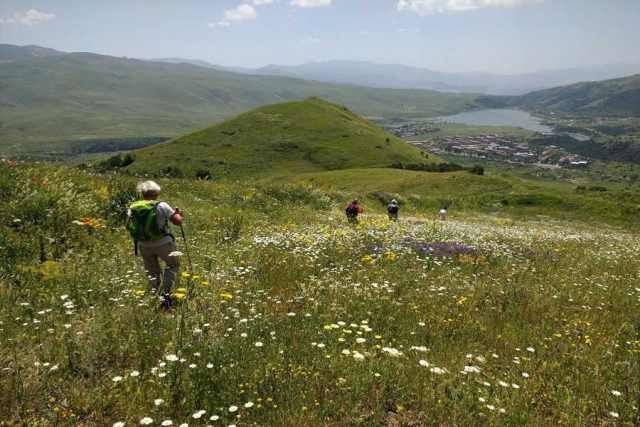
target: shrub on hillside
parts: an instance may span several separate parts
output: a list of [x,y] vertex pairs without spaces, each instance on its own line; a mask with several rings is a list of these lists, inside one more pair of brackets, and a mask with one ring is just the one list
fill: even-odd
[[199,180],[207,180],[211,178],[211,174],[209,170],[199,169],[196,173],[195,177]]
[[394,168],[410,170],[416,171],[435,172],[443,173],[446,172],[452,172],[459,171],[464,169],[464,167],[458,164],[454,163],[437,163],[439,164],[432,163],[428,164],[420,163],[412,163],[404,165],[400,162],[387,166],[390,168]]
[[100,162],[98,165],[98,169],[102,171],[111,170],[121,166],[122,162],[122,158],[121,153],[117,155],[113,156],[104,161]]
[[484,175],[484,170],[483,166],[479,165],[473,165],[469,170],[470,173],[480,175]]
[[125,167],[133,163],[135,159],[133,155],[129,154],[128,154],[124,156],[124,157],[121,164],[121,167]]
[[168,166],[162,170],[161,174],[168,177],[179,178],[184,177],[184,174],[180,168],[176,166]]
[[125,167],[133,163],[135,159],[133,155],[127,153],[123,158],[122,154],[118,154],[113,156],[106,160],[98,164],[98,169],[103,172],[119,168]]
[[11,179],[11,172],[9,168],[2,167],[0,170],[0,201],[2,200],[9,199],[10,195],[12,194],[14,185]]

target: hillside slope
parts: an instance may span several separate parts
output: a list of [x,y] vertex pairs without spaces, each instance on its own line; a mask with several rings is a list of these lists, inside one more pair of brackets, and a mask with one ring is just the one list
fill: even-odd
[[354,168],[387,166],[393,163],[426,163],[439,160],[411,146],[403,141],[374,126],[345,107],[316,98],[310,98],[304,101],[284,103],[262,107],[185,136],[132,152],[135,161],[127,168],[129,172],[140,173],[194,176],[198,170],[208,171],[212,177],[227,176],[235,178],[284,175],[295,173]]
[[482,96],[477,99],[478,102],[489,107],[516,107],[547,115],[551,113],[583,117],[603,116],[614,117],[640,117],[640,74],[628,77],[597,82],[583,82],[529,93],[525,95],[514,97],[500,97]]
[[629,77],[598,82],[586,82],[529,93],[518,98],[518,106],[533,111],[559,111],[579,115],[596,115],[624,117],[629,116],[640,116],[640,74]]
[[41,149],[44,142],[114,138],[158,136],[175,137],[263,105],[304,99],[310,96],[318,96],[345,106],[368,118],[430,117],[477,108],[471,94],[452,94],[428,91],[379,89],[305,81],[291,78],[234,74],[186,64],[169,64],[83,53],[69,54],[0,64],[0,113],[2,117],[0,152],[17,143],[23,153]]

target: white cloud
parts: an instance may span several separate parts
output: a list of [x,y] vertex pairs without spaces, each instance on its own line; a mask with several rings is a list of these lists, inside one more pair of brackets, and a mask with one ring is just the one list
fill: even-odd
[[310,37],[302,40],[301,41],[302,44],[314,44],[321,43],[321,40],[317,38]]
[[227,10],[224,14],[224,21],[238,21],[254,19],[257,17],[256,11],[254,7],[248,4],[241,4],[235,9]]
[[398,11],[411,11],[416,13],[421,16],[439,13],[441,14],[461,12],[494,6],[510,6],[528,3],[538,3],[545,0],[399,0],[397,7]]
[[226,21],[220,21],[217,23],[208,23],[207,26],[208,27],[212,28],[217,27],[226,27],[232,24]]
[[321,7],[328,6],[331,4],[332,0],[291,0],[289,5],[300,7]]
[[[251,20],[257,18],[257,14],[255,8],[249,4],[240,4],[236,9],[225,10],[223,20],[216,23],[215,22],[207,23],[207,26],[211,28],[216,27],[225,27],[231,25],[232,22],[237,21]],[[254,4],[260,3],[261,4],[268,4],[265,2],[270,2],[273,0],[253,0]]]
[[39,22],[53,20],[56,14],[50,13],[46,13],[40,12],[34,9],[30,9],[24,13],[15,12],[12,18],[0,19],[0,23],[5,24],[20,26],[32,26],[39,23]]
[[274,0],[252,0],[252,4],[256,6],[267,5],[265,4],[270,4],[274,3]]
[[419,33],[420,31],[420,29],[418,28],[408,29],[402,28],[397,30],[398,33]]

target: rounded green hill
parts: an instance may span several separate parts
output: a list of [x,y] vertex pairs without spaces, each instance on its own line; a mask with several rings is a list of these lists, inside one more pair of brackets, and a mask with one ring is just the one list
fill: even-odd
[[126,168],[133,173],[182,175],[191,177],[208,172],[211,177],[258,177],[317,171],[370,167],[381,167],[399,163],[432,163],[440,160],[409,145],[402,140],[373,125],[344,107],[314,97],[301,101],[270,105],[253,110],[212,126],[181,137],[131,152],[135,161]]

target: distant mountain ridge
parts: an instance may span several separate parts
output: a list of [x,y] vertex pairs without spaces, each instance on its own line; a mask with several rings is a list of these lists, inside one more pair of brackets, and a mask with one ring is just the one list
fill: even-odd
[[21,60],[33,58],[43,58],[47,57],[64,55],[67,53],[52,49],[35,45],[19,46],[8,44],[0,44],[0,61],[8,61]]
[[296,66],[284,66],[272,65],[255,70],[255,73],[263,75],[281,75],[330,82],[356,84],[373,87],[398,88],[412,88],[456,92],[479,93],[502,95],[519,95],[542,89],[586,81],[598,81],[628,76],[640,72],[640,64],[624,64],[552,70],[514,75],[505,75],[489,73],[445,73],[410,66],[357,61],[327,61],[309,63]]
[[[273,76],[290,77],[330,83],[346,84],[380,88],[403,89],[420,89],[459,93],[476,93],[494,95],[522,95],[534,91],[586,81],[599,81],[624,77],[640,73],[640,64],[613,64],[550,70],[519,74],[500,74],[481,72],[451,73],[434,71],[429,69],[397,64],[382,64],[369,61],[337,60],[307,63],[293,66],[273,65],[254,69],[242,67],[216,65],[204,60],[172,57],[168,58],[145,59],[148,61],[175,64],[189,64],[201,67],[234,73]],[[4,44],[0,46],[0,60],[15,60],[66,54],[52,49],[35,46],[16,46]]]
[[207,68],[223,71],[246,74],[251,74],[252,70],[248,68],[238,67],[224,66],[213,64],[203,60],[193,59],[188,59],[175,57],[173,58],[164,58],[148,59],[148,61],[155,62],[159,62],[171,64],[189,64],[202,67]]
[[291,77],[332,83],[349,84],[371,87],[403,89],[420,89],[462,93],[477,93],[499,95],[521,95],[534,91],[586,81],[599,81],[629,76],[640,72],[640,64],[615,64],[551,70],[513,75],[476,72],[462,73],[448,73],[404,65],[394,64],[381,64],[369,61],[336,60],[320,62],[312,62],[294,66],[271,65],[255,69],[214,65],[205,61],[176,58],[155,59],[155,61],[175,63],[185,63],[237,73]]

